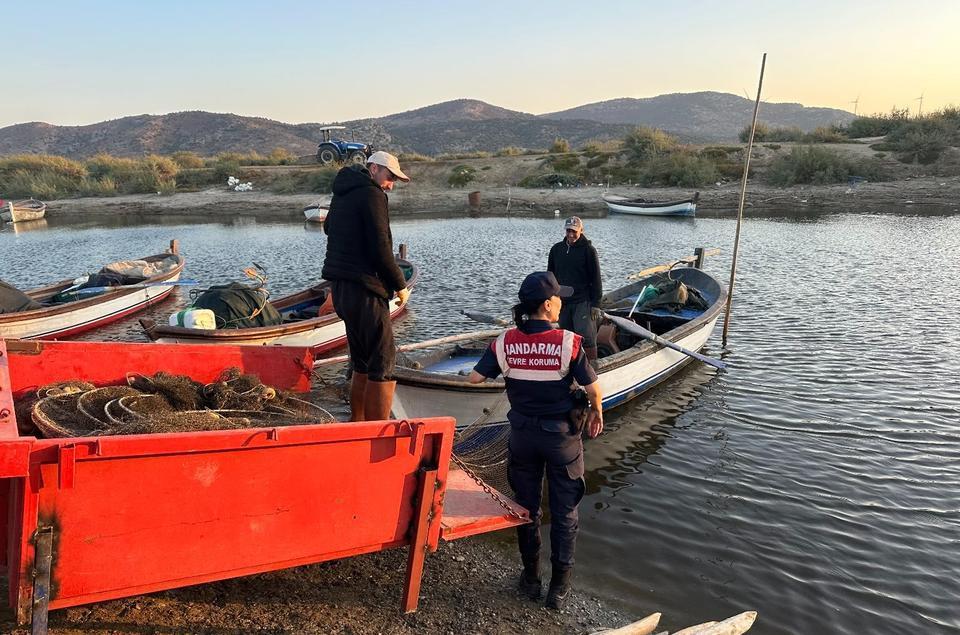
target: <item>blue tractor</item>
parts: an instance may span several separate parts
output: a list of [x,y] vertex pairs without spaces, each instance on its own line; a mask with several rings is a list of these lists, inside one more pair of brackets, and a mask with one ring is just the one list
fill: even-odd
[[372,148],[366,144],[353,141],[346,141],[332,137],[331,131],[345,129],[345,126],[327,126],[319,129],[323,140],[318,144],[317,157],[318,162],[325,165],[338,162],[363,164],[372,152]]

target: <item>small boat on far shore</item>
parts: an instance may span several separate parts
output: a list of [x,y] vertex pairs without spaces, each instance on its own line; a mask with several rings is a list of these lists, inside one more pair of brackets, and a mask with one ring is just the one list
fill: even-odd
[[15,223],[17,222],[38,220],[44,217],[46,208],[46,204],[41,201],[32,198],[27,200],[4,202],[0,209],[0,217],[3,221]]
[[696,192],[692,198],[663,202],[650,201],[642,198],[630,198],[616,195],[604,194],[603,199],[611,213],[652,216],[694,216],[700,192]]
[[303,213],[304,213],[306,222],[318,223],[322,223],[325,221],[328,211],[327,207],[322,207],[319,203],[315,203],[304,208]]

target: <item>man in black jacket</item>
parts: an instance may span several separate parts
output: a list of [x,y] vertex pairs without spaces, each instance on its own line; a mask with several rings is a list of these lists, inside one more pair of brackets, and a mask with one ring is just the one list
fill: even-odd
[[396,352],[390,319],[389,302],[396,294],[404,304],[409,295],[404,276],[394,258],[386,192],[392,190],[396,179],[406,182],[410,179],[401,171],[397,157],[379,150],[369,157],[365,166],[348,166],[339,171],[333,182],[333,197],[323,228],[328,237],[326,254],[322,272],[323,278],[332,281],[333,301],[336,312],[344,321],[353,371],[350,395],[352,421],[389,419],[396,382],[392,380]]
[[549,252],[547,270],[553,273],[561,285],[573,287],[574,293],[562,306],[559,319],[560,328],[575,332],[583,338],[584,352],[591,364],[595,366],[597,358],[596,325],[602,315],[600,304],[602,293],[601,273],[597,251],[583,233],[583,223],[579,217],[573,216],[565,220],[565,238],[553,246]]

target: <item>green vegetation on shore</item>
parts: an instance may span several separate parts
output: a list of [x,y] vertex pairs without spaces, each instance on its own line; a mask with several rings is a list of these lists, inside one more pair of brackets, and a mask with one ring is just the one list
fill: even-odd
[[[549,149],[502,148],[499,152],[469,152],[434,156],[412,153],[400,154],[403,162],[421,163],[435,175],[436,186],[460,187],[485,181],[492,164],[502,161],[518,172],[500,170],[497,184],[527,187],[573,187],[590,184],[699,187],[722,181],[735,181],[743,177],[744,145],[691,146],[660,130],[638,126],[620,140],[593,141],[573,150],[567,140],[558,137]],[[167,194],[225,185],[229,176],[254,182],[256,189],[280,193],[329,193],[338,166],[300,165],[298,158],[282,148],[267,154],[229,152],[206,158],[185,150],[168,156],[148,155],[141,158],[121,158],[102,153],[81,161],[53,155],[17,155],[0,158],[0,195],[4,198],[35,197],[41,199],[147,193]],[[905,165],[932,166],[937,174],[960,174],[960,108],[950,107],[919,117],[909,117],[906,111],[894,110],[890,114],[858,117],[848,124],[805,133],[795,128],[773,128],[758,124],[752,177],[776,186],[841,183],[855,177],[873,181],[891,178],[890,168],[897,166],[887,155]],[[884,137],[861,150],[835,148],[825,144],[864,143],[858,139]],[[469,160],[485,160],[479,166]],[[268,169],[286,165],[288,169]]]

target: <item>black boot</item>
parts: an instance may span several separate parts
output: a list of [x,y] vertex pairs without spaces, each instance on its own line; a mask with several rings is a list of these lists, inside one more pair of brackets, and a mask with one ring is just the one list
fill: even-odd
[[522,556],[524,569],[520,577],[518,587],[522,594],[533,600],[539,600],[542,595],[542,582],[539,571],[539,556]]
[[572,574],[572,569],[560,569],[554,568],[551,577],[550,585],[545,603],[546,608],[558,610],[562,608],[569,594],[571,587],[570,581]]

